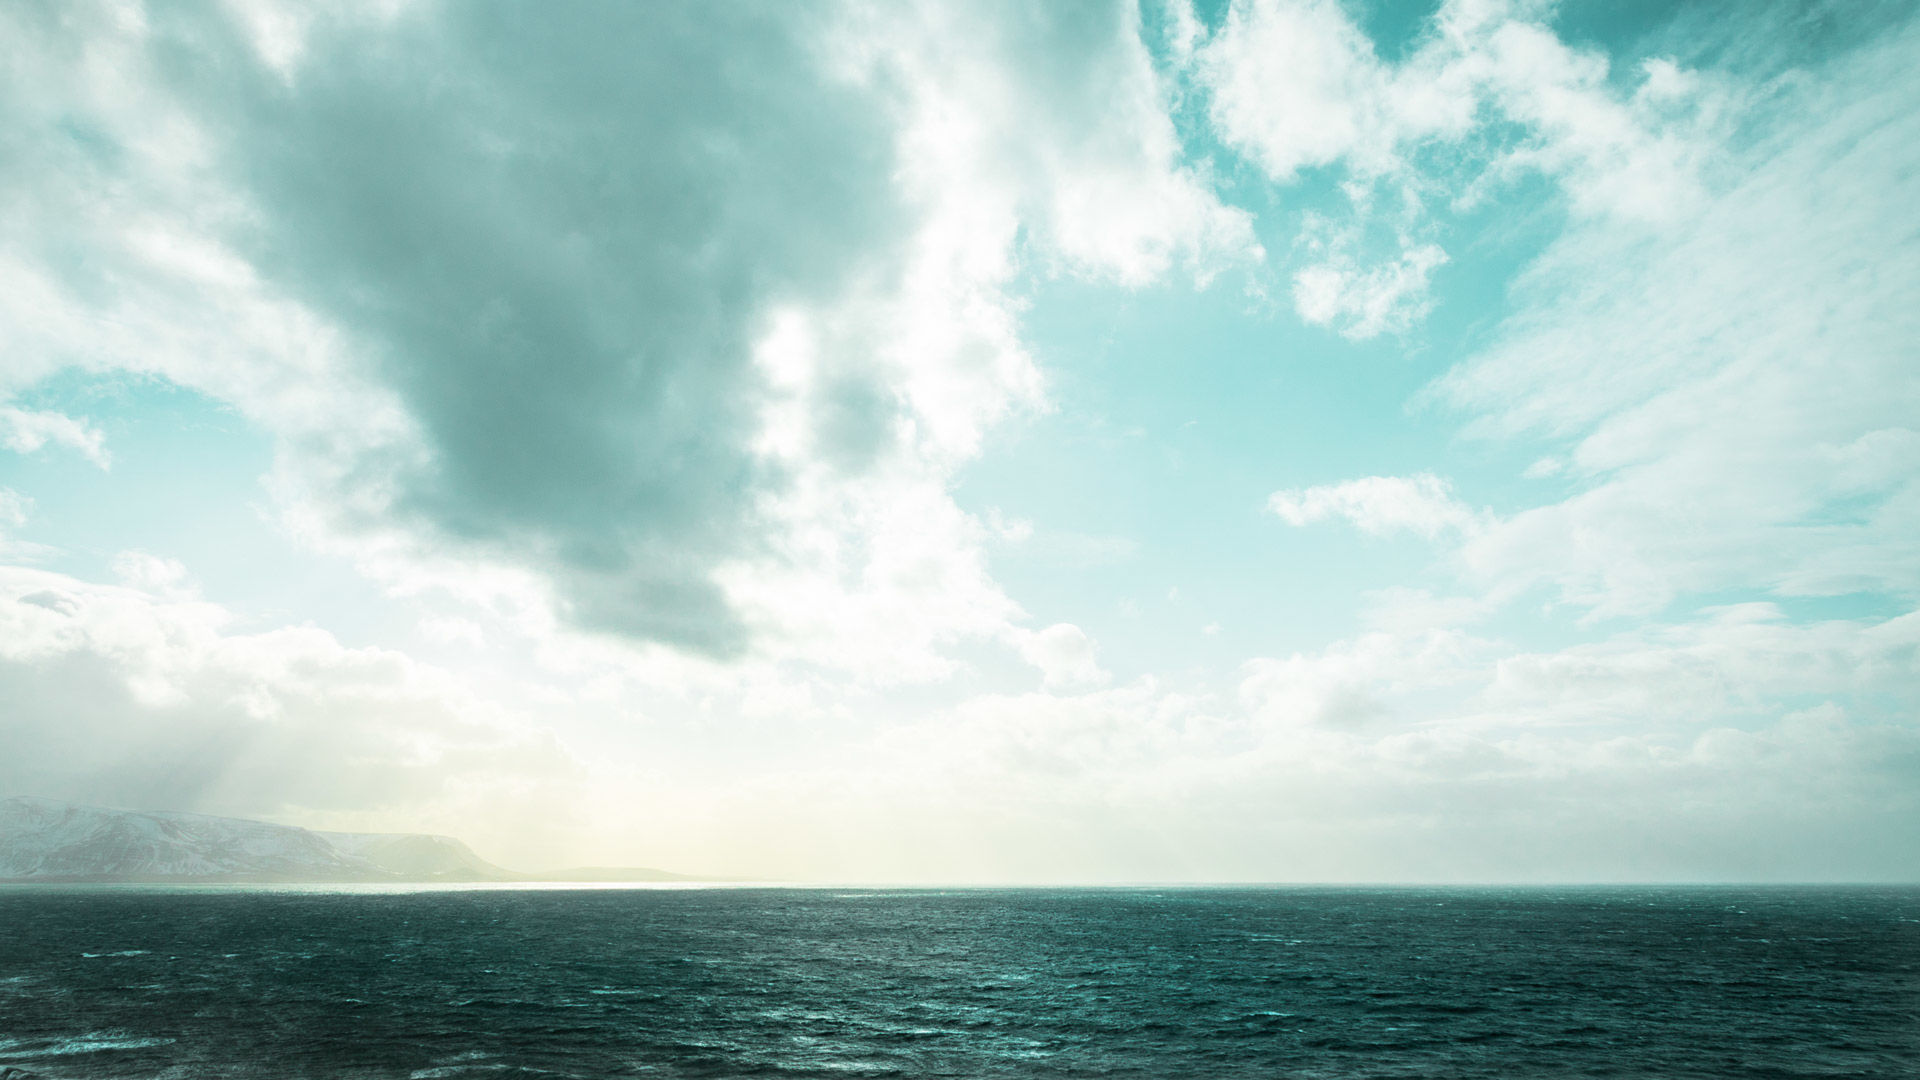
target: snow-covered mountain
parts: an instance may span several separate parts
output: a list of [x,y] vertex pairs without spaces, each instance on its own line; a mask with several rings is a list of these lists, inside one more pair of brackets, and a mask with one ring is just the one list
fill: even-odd
[[512,882],[657,882],[693,880],[684,876],[646,868],[584,868],[540,874],[518,873],[487,862],[456,838],[435,835],[321,832],[258,821],[165,811],[132,811],[81,805],[41,798],[0,798],[0,882]]
[[440,835],[320,832],[315,834],[325,839],[343,854],[366,861],[387,872],[408,880],[502,880],[524,877],[485,861],[458,839]]
[[175,812],[138,812],[70,804],[48,799],[17,797],[0,800],[0,880],[65,881],[244,881],[267,882],[500,881],[524,877],[482,860],[457,839],[426,835],[326,833],[257,821]]

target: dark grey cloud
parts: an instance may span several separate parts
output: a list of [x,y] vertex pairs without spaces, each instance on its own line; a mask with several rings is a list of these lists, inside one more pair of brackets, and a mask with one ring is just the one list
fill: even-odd
[[[330,6],[291,8],[298,33],[263,43],[246,13],[209,1],[157,6],[138,27],[103,7],[0,9],[17,67],[0,70],[0,159],[32,164],[0,178],[0,237],[37,279],[56,279],[62,317],[31,320],[33,370],[0,371],[0,395],[66,368],[146,371],[232,402],[278,440],[274,487],[295,528],[346,548],[391,582],[453,581],[474,564],[525,571],[551,588],[572,625],[724,656],[743,651],[750,631],[715,578],[724,565],[765,586],[787,570],[848,577],[843,567],[800,566],[794,514],[826,514],[805,528],[832,532],[834,499],[807,496],[848,478],[912,473],[931,486],[1007,407],[1039,399],[1041,379],[1017,343],[1005,266],[1148,281],[1181,256],[1247,255],[1250,233],[1179,162],[1130,3],[1056,7],[426,3],[384,17]],[[805,376],[767,387],[750,354],[775,315],[800,308]],[[768,403],[780,409],[778,437],[754,447]],[[973,589],[980,609],[1010,610],[988,583]],[[779,607],[736,596],[760,625]],[[906,455],[929,469],[875,470]]]
[[[259,58],[241,28],[217,12],[169,7],[156,12],[154,53],[168,89],[214,139],[222,171],[252,210],[225,238],[273,286],[339,325],[401,399],[426,439],[426,454],[354,461],[349,483],[384,486],[386,518],[469,553],[538,569],[554,581],[572,619],[586,627],[725,655],[744,645],[744,630],[710,577],[715,564],[752,547],[754,496],[781,481],[748,451],[758,390],[749,347],[771,305],[832,299],[854,276],[880,274],[903,213],[891,191],[891,132],[871,96],[824,76],[817,53],[821,8],[801,5],[505,4],[460,2],[405,15],[390,23],[319,21],[290,79]],[[859,468],[887,439],[895,406],[883,387],[853,378],[829,397],[834,415],[822,419],[838,463]]]

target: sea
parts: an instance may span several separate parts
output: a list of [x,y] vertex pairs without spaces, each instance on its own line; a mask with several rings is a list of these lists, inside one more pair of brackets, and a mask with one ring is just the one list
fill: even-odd
[[0,888],[0,1062],[55,1080],[188,1078],[1035,1077],[1241,1078],[1920,1077],[1920,891],[1912,888],[1389,888],[867,889],[715,888],[324,890],[320,889]]

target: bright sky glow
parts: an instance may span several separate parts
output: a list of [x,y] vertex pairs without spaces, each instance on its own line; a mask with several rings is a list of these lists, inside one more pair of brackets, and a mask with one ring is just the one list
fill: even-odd
[[257,817],[330,829],[446,832],[517,868],[620,863],[755,878],[915,881],[1908,879],[1920,871],[1920,17],[1910,5],[1287,0],[713,5],[80,0],[0,9],[0,792]]

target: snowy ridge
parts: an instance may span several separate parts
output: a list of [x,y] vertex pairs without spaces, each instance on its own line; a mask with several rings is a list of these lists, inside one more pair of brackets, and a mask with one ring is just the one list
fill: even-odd
[[410,878],[440,879],[449,878],[488,880],[518,876],[482,859],[458,839],[440,835],[323,832],[314,834],[323,838],[344,854],[370,863],[388,872]]
[[175,812],[140,812],[78,805],[42,798],[14,797],[0,800],[0,881],[230,881],[343,882],[433,880],[512,880],[521,876],[486,862],[453,838],[396,834],[331,834],[257,821]]

